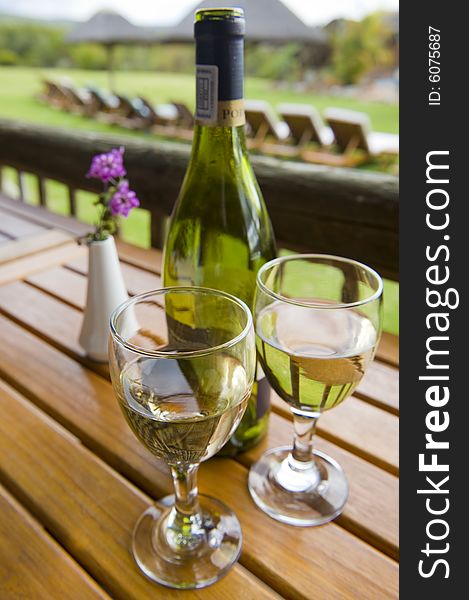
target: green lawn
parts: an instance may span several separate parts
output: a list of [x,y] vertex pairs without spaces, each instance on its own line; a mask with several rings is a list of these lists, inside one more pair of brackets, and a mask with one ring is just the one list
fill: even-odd
[[[41,78],[45,76],[53,78],[67,76],[80,85],[91,83],[105,88],[108,76],[105,72],[66,70],[47,70],[0,67],[0,118],[10,118],[53,126],[96,131],[113,132],[117,130],[124,135],[143,136],[150,135],[130,131],[52,109],[38,102],[33,96],[39,91]],[[246,86],[247,97],[255,99],[268,99],[273,106],[281,102],[310,102],[320,110],[328,106],[335,106],[364,111],[370,115],[374,129],[387,132],[398,132],[398,106],[379,103],[362,103],[350,99],[303,94],[291,91],[273,89],[270,81],[248,78]],[[194,88],[194,77],[187,75],[160,73],[122,72],[117,75],[118,91],[128,94],[143,94],[156,103],[182,99],[193,108]],[[122,221],[122,237],[129,242],[149,246],[150,216],[147,211],[138,209],[133,212],[128,220]],[[385,312],[384,329],[398,334],[398,284],[385,281]],[[68,214],[67,192],[64,186],[54,181],[47,181],[49,209],[62,214]],[[78,192],[77,197],[78,218],[91,224],[95,219],[96,210],[93,205],[94,195],[84,192]],[[27,200],[33,203],[38,203],[37,190],[34,179],[26,176]],[[14,174],[5,169],[5,182],[9,192],[15,196]]]
[[[105,89],[107,85],[107,73],[95,71],[18,68],[0,67],[0,117],[36,122],[47,125],[79,128],[96,131],[115,131],[116,128],[88,119],[56,111],[37,102],[33,96],[40,90],[40,78],[47,77],[54,79],[67,76],[79,85],[94,84]],[[290,89],[276,89],[270,80],[255,78],[246,78],[246,98],[267,100],[275,107],[278,103],[289,102],[310,103],[321,111],[328,106],[347,108],[368,113],[374,130],[394,133],[398,131],[398,105],[377,102],[362,102],[353,99],[298,92]],[[118,91],[126,95],[139,94],[146,96],[155,103],[162,103],[174,100],[184,101],[192,108],[195,102],[194,76],[186,74],[138,72],[118,72],[116,78]],[[133,133],[123,130],[128,135],[146,135]]]

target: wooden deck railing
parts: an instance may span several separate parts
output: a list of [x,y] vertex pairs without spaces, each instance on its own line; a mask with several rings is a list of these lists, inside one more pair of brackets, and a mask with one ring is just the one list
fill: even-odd
[[[258,156],[253,156],[253,164],[268,207],[277,238],[282,246],[293,250],[339,254],[362,260],[379,270],[385,277],[398,280],[398,222],[399,202],[397,177],[368,171],[317,166]],[[190,147],[183,144],[47,128],[29,124],[0,120],[0,191],[2,167],[8,166],[16,169],[20,201],[25,199],[24,173],[32,173],[37,179],[38,195],[41,205],[47,207],[45,180],[50,179],[67,185],[70,213],[76,215],[76,190],[99,191],[97,182],[85,177],[92,155],[123,144],[126,148],[125,162],[132,185],[141,201],[143,207],[151,212],[151,238],[153,247],[161,247],[164,237],[164,225],[175,201],[188,163]]]

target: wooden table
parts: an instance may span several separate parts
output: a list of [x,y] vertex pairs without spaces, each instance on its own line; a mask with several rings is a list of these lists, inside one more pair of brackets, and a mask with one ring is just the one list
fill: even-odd
[[[288,408],[274,395],[269,434],[262,444],[235,459],[213,459],[201,466],[199,486],[202,491],[220,498],[236,511],[243,527],[244,545],[240,563],[216,585],[196,592],[174,592],[150,582],[138,570],[129,552],[130,534],[139,514],[152,502],[172,489],[168,471],[134,438],[118,408],[109,380],[107,367],[88,362],[77,342],[86,292],[86,248],[78,246],[73,239],[87,228],[76,222],[0,196],[0,329],[2,344],[0,362],[0,598],[5,599],[170,598],[254,599],[274,598],[329,599],[344,598],[373,600],[397,597],[398,518],[397,513],[398,481],[398,361],[397,338],[385,334],[377,358],[354,396],[320,419],[317,446],[338,460],[348,475],[351,493],[344,513],[331,524],[315,528],[295,528],[276,522],[255,508],[246,488],[248,467],[268,448],[289,443],[293,435]],[[123,272],[130,294],[160,287],[161,252],[144,250],[118,242]]]

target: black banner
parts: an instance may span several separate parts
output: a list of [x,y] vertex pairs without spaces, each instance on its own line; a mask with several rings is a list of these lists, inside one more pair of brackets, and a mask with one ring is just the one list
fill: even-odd
[[468,270],[467,263],[469,233],[465,217],[469,203],[464,181],[469,169],[468,127],[466,91],[467,25],[456,9],[456,3],[430,1],[423,3],[402,2],[400,10],[401,116],[400,126],[401,154],[401,249],[400,306],[401,374],[400,395],[401,417],[401,444],[400,453],[401,475],[401,598],[422,597],[426,599],[466,597],[465,587],[467,518],[462,511],[467,502],[469,476],[463,465],[467,460],[466,432],[468,399],[465,394],[465,374],[469,372],[466,349],[469,326],[466,308]]

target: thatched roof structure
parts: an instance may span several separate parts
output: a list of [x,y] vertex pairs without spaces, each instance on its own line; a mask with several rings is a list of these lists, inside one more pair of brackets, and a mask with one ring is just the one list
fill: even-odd
[[324,46],[328,44],[328,39],[326,35],[321,29],[308,26],[285,5],[279,0],[238,0],[232,1],[204,0],[189,12],[178,25],[168,29],[162,36],[162,41],[179,42],[188,42],[193,40],[194,15],[195,11],[201,8],[230,7],[238,7],[244,10],[246,17],[246,37],[247,41],[264,42],[285,43],[298,41],[314,45]]
[[96,43],[104,45],[131,44],[136,44],[153,43],[156,36],[146,28],[134,25],[118,13],[111,11],[100,11],[84,23],[81,23],[71,30],[66,39],[70,43]]

